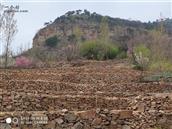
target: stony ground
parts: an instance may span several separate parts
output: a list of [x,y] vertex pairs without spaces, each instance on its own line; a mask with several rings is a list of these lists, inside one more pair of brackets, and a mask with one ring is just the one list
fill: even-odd
[[[130,68],[128,64],[120,61],[109,61],[103,62],[89,61],[81,62],[75,62],[63,64],[60,64],[54,68],[26,69],[10,69],[6,70],[2,69],[0,71],[0,115],[1,123],[5,123],[4,119],[10,117],[15,121],[14,117],[18,119],[18,122],[13,122],[10,124],[11,128],[20,129],[76,129],[172,129],[172,84],[168,83],[168,84],[161,82],[155,82],[148,83],[140,82],[141,72]],[[48,123],[33,124],[34,121],[32,116],[38,116],[47,117]],[[27,123],[27,120],[23,120],[26,124],[22,124],[22,117],[28,116],[30,123]],[[1,124],[0,129],[5,128],[6,124]]]

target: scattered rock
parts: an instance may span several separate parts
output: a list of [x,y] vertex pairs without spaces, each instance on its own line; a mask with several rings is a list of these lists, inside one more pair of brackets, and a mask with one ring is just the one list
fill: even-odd
[[98,109],[97,107],[96,112],[98,115],[101,111],[101,109],[99,108]]
[[55,121],[60,125],[64,122],[64,120],[60,118],[57,118]]
[[131,129],[131,127],[127,125],[123,125],[122,128],[123,129]]
[[120,117],[118,118],[123,119],[132,118],[133,116],[133,111],[129,110],[122,110],[124,111],[120,111]]
[[66,115],[65,113],[64,119],[68,121],[70,123],[75,122],[77,118],[77,116],[73,113],[67,113]]
[[96,111],[94,110],[90,110],[86,111],[79,111],[77,114],[80,118],[85,120],[86,119],[90,119],[88,120],[94,119],[96,115]]
[[138,103],[137,109],[138,111],[143,112],[145,111],[145,104],[144,103],[140,103],[139,105]]
[[64,113],[67,113],[69,111],[66,109],[62,109],[63,114]]
[[102,123],[102,119],[97,117],[97,118],[94,119],[92,123],[93,126],[96,126],[101,124]]
[[70,129],[83,129],[83,127],[84,127],[82,123],[78,122]]

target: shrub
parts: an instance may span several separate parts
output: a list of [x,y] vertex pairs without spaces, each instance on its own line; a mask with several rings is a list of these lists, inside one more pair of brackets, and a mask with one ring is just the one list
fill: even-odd
[[51,47],[55,47],[58,43],[60,40],[56,37],[58,36],[55,36],[51,37],[47,39],[46,40],[45,42],[46,46]]
[[74,34],[68,36],[68,41],[74,43],[76,42],[76,35]]
[[[105,47],[106,51],[105,49],[105,58],[108,59],[114,59],[117,55],[119,50],[117,49],[119,48],[114,45],[110,44],[106,44]],[[106,50],[106,48],[107,48],[107,49]]]
[[149,70],[156,71],[162,71],[160,72],[165,71],[172,71],[172,63],[169,61],[163,60],[165,61],[161,60],[158,60],[160,61],[152,61],[149,67],[151,69]]
[[82,45],[81,43],[80,50],[82,56],[87,58],[88,59],[92,59],[97,58],[94,56],[97,56],[96,47],[97,46],[96,43],[97,45],[96,41],[88,41],[84,42]]
[[134,53],[137,55],[139,55],[141,52],[142,56],[147,57],[151,56],[150,55],[150,50],[143,44],[141,44],[139,45],[138,46],[134,48]]
[[[8,59],[8,63],[7,67],[13,67],[15,64],[15,59],[13,57],[9,57]],[[5,58],[4,57],[0,57],[0,68],[5,68]]]
[[78,59],[79,57],[79,46],[76,44],[72,44],[70,45],[66,45],[68,46],[64,47],[64,50],[67,61],[71,61],[75,59]]
[[156,71],[155,73],[149,74],[145,76],[142,76],[144,77],[140,80],[143,82],[158,82],[163,80],[165,82],[172,82],[172,72],[166,71],[168,72],[158,72]]
[[149,64],[150,52],[150,51],[145,45],[142,44],[138,45],[138,46],[134,48],[134,56],[133,54],[134,58],[134,62],[135,68],[142,70],[147,69]]
[[27,68],[27,67],[31,67],[32,65],[32,61],[29,59],[23,56],[19,57],[17,57],[16,60],[16,67]]
[[123,50],[122,52],[121,50],[117,56],[117,58],[122,59],[127,58],[127,54],[126,51]]
[[80,52],[82,56],[88,59],[104,60],[109,59],[113,59],[117,56],[118,52],[118,47],[116,47],[116,46],[109,43],[102,43],[95,40],[96,41],[87,41],[82,44],[81,44],[80,48]]

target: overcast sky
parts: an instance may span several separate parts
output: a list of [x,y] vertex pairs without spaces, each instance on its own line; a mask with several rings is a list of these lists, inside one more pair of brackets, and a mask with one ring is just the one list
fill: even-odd
[[135,2],[132,0],[125,0],[125,2],[118,1],[112,0],[106,1],[100,0],[96,2],[94,0],[94,2],[90,0],[90,2],[86,1],[78,2],[70,0],[62,0],[67,2],[51,0],[51,2],[48,2],[48,0],[41,0],[32,2],[21,0],[14,2],[15,0],[7,1],[9,0],[4,0],[3,3],[5,5],[19,5],[21,10],[27,10],[30,12],[26,13],[16,13],[16,17],[18,26],[18,32],[12,45],[12,49],[17,52],[17,48],[22,47],[20,46],[27,47],[31,47],[33,37],[38,30],[43,27],[43,24],[51,20],[53,21],[58,17],[64,14],[68,11],[80,9],[84,10],[85,9],[86,9],[91,12],[97,12],[98,14],[107,15],[113,17],[117,17],[126,19],[139,20],[144,22],[151,21],[155,21],[155,20],[160,18],[160,13],[162,13],[162,16],[166,18],[172,18],[172,1],[170,0],[156,0],[157,2],[141,0],[136,0],[139,2]]

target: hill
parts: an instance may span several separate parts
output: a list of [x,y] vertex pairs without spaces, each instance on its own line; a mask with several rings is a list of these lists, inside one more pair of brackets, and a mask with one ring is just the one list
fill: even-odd
[[76,37],[77,37],[83,41],[88,40],[92,40],[98,38],[100,35],[100,31],[102,23],[102,19],[105,18],[108,25],[108,35],[111,41],[115,43],[123,44],[123,46],[126,46],[128,41],[138,35],[146,35],[149,30],[151,30],[159,28],[163,23],[164,29],[164,30],[167,34],[172,35],[172,19],[166,19],[163,21],[159,21],[144,23],[140,21],[134,21],[117,18],[113,18],[109,16],[103,16],[94,12],[95,13],[90,13],[90,12],[86,10],[82,11],[81,10],[78,10],[74,11],[70,11],[54,20],[54,22],[50,23],[46,23],[45,22],[46,26],[38,31],[35,36],[33,40],[33,47],[46,47],[45,41],[49,38],[55,36],[57,36],[60,45],[61,44],[66,43],[75,42]]

